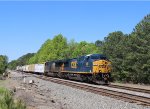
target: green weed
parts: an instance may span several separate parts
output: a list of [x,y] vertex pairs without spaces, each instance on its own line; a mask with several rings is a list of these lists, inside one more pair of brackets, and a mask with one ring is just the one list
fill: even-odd
[[9,91],[4,88],[0,88],[0,109],[26,109],[26,107],[24,103],[20,100],[14,100],[11,93],[9,92],[11,91]]

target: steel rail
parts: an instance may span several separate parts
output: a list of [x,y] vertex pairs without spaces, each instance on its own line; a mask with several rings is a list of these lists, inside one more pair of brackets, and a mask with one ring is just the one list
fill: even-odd
[[109,85],[108,86],[108,87],[120,89],[123,89],[133,91],[144,93],[150,94],[150,90],[146,89],[138,88],[126,86],[116,85],[111,84]]
[[150,98],[148,97],[147,97],[136,95],[131,94],[123,92],[120,92],[108,89],[101,88],[85,84],[75,82],[71,81],[67,81],[63,79],[50,77],[42,76],[36,76],[37,78],[53,82],[59,84],[68,86],[79,89],[84,90],[88,92],[89,92],[101,95],[106,96],[113,98],[120,99],[118,100],[123,100],[127,102],[136,103],[140,105],[149,106],[150,106]]

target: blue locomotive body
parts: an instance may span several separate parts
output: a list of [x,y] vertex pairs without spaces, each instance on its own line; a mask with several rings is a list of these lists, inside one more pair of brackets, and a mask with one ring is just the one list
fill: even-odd
[[45,73],[46,75],[57,76],[63,78],[67,78],[71,79],[75,77],[80,78],[80,80],[84,80],[93,81],[93,79],[95,80],[100,79],[104,81],[108,81],[110,77],[111,68],[110,63],[110,62],[104,55],[96,54],[92,54],[90,55],[82,56],[78,58],[68,59],[64,60],[60,60],[47,62],[45,64]]

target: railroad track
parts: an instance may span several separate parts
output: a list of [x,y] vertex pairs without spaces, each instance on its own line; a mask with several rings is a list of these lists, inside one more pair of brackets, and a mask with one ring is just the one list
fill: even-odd
[[146,89],[137,88],[133,87],[123,86],[110,84],[109,86],[108,84],[108,87],[120,89],[123,89],[133,91],[144,93],[150,94],[150,90]]
[[132,103],[136,103],[140,105],[146,106],[150,106],[150,98],[148,97],[147,97],[136,95],[131,94],[123,92],[120,92],[112,90],[100,88],[93,86],[85,84],[75,82],[62,79],[50,77],[42,76],[36,76],[37,78],[53,82],[59,84],[68,86],[79,89],[89,92],[101,95],[106,96],[117,99]]

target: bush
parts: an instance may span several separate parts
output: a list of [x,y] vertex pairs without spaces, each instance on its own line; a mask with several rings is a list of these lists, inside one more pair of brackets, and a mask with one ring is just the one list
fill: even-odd
[[11,93],[9,92],[11,91],[9,91],[4,88],[0,88],[0,109],[26,109],[26,107],[24,103],[23,104],[21,100],[16,100],[16,102],[13,98]]
[[4,73],[7,67],[8,60],[7,56],[1,55],[0,56],[0,74]]

